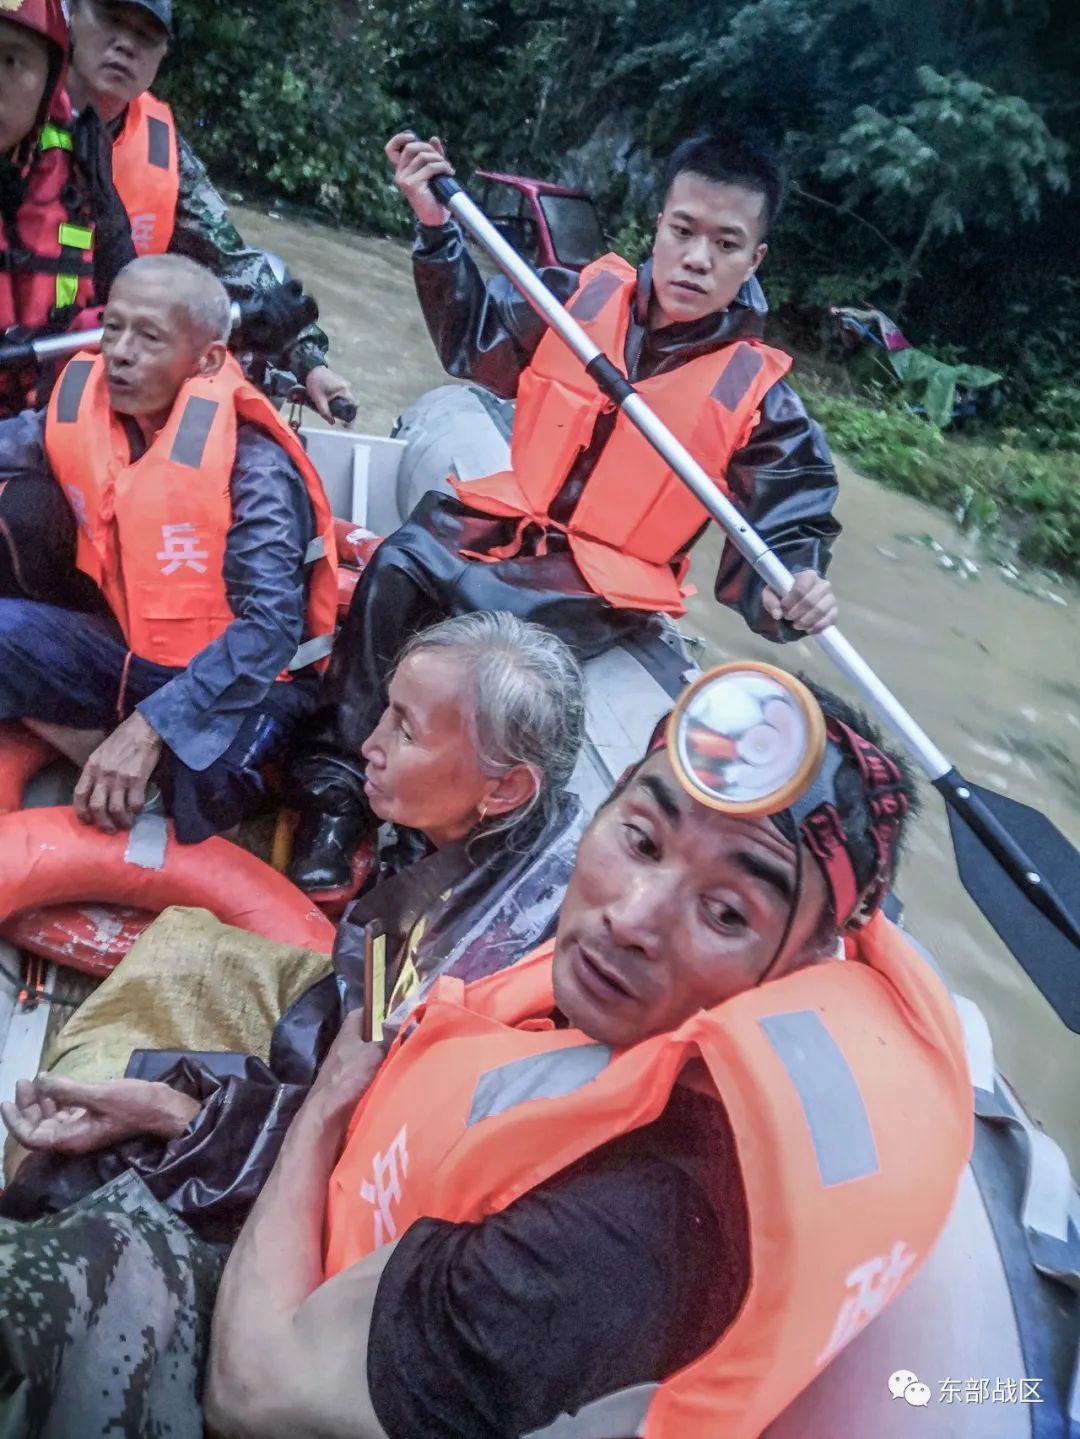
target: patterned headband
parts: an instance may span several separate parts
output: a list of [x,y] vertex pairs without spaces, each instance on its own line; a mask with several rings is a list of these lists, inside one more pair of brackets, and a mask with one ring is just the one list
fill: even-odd
[[[831,897],[838,928],[842,929],[860,909],[869,915],[879,907],[891,881],[900,826],[910,806],[900,769],[887,754],[841,721],[826,717],[827,746],[821,766],[809,788],[789,808],[807,847],[824,873]],[[836,777],[846,755],[853,760],[859,772],[870,815],[870,836],[875,852],[874,873],[860,889],[850,843],[841,821],[835,786]],[[665,746],[669,715],[664,716],[653,731],[645,756]]]

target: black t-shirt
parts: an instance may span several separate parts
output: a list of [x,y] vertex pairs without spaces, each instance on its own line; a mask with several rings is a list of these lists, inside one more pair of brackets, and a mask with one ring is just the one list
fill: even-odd
[[375,1413],[390,1439],[514,1439],[621,1387],[664,1379],[711,1348],[734,1318],[749,1282],[749,1247],[745,1201],[726,1114],[715,1098],[677,1087],[663,1115],[655,1123],[610,1143],[479,1225],[420,1220],[401,1238],[378,1286],[368,1351],[368,1380]]

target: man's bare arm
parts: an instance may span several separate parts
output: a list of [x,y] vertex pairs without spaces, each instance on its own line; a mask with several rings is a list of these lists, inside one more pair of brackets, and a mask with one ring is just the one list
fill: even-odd
[[328,1183],[349,1119],[382,1059],[379,1048],[361,1044],[351,1015],[326,1060],[319,1080],[288,1132],[278,1161],[247,1222],[226,1267],[215,1310],[205,1406],[208,1430],[224,1439],[284,1439],[300,1432],[323,1439],[384,1439],[367,1391],[366,1347],[378,1279],[392,1248],[388,1246],[324,1284],[322,1241]]
[[396,1245],[391,1243],[319,1286],[295,1312],[291,1323],[275,1327],[274,1338],[259,1357],[259,1387],[241,1392],[232,1388],[233,1375],[223,1376],[215,1321],[215,1345],[204,1409],[208,1433],[218,1439],[304,1439],[387,1439],[372,1405],[368,1387],[367,1356],[371,1322],[379,1281]]

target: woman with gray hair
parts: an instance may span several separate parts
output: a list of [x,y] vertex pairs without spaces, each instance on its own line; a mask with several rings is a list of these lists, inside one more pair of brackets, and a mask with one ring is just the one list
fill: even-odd
[[[441,831],[502,836],[503,842],[519,849],[553,815],[576,763],[584,728],[583,674],[568,647],[549,630],[504,612],[478,612],[448,619],[415,635],[402,650],[390,686],[390,705],[361,751],[368,765],[365,793],[377,818],[421,830],[437,845]],[[424,687],[438,735],[417,758],[415,735],[405,734],[408,758],[393,743],[401,731],[403,688],[412,696],[418,683]],[[446,745],[463,747],[449,756]]]
[[548,629],[505,613],[478,612],[448,619],[417,634],[405,646],[390,679],[387,709],[361,751],[366,764],[365,797],[376,819],[408,831],[400,847],[415,854],[418,836],[430,853],[402,870],[400,848],[385,861],[400,870],[392,885],[382,883],[348,909],[334,953],[362,963],[365,930],[373,923],[395,935],[397,956],[386,985],[387,1011],[396,1022],[442,973],[469,980],[501,968],[525,952],[523,942],[553,922],[583,825],[579,802],[565,790],[576,764],[584,729],[584,681],[578,664],[567,646]]
[[[461,756],[445,754],[436,763],[429,746],[421,756],[391,744],[390,778],[382,773],[387,743],[396,737],[400,703],[392,700],[379,721],[373,716],[356,751],[331,753],[320,748],[321,710],[299,735],[286,781],[286,800],[301,812],[287,875],[324,906],[351,897],[357,849],[382,820],[422,830],[437,844],[436,830],[449,818],[456,838],[475,822],[487,833],[528,834],[572,773],[584,727],[583,680],[569,648],[546,628],[505,612],[475,611],[454,617],[414,634],[386,665],[391,674],[409,672],[415,657],[445,655],[449,699],[469,716],[466,729],[440,728],[440,741],[467,744],[472,778],[464,791],[451,770]],[[349,797],[345,809],[326,829],[319,859],[312,849],[312,836],[327,817],[307,806],[313,744],[321,756],[318,766],[327,799]],[[505,770],[514,775],[493,798],[479,779],[493,779]],[[475,813],[456,812],[466,797],[479,801]],[[399,790],[389,811],[387,787]],[[419,792],[423,784],[435,786],[428,795]]]
[[[567,790],[584,732],[583,678],[567,646],[544,627],[501,613],[475,613],[441,622],[409,640],[391,676],[388,707],[363,749],[368,805],[383,825],[377,875],[341,921],[329,974],[323,957],[263,941],[186,910],[166,910],[65,1028],[43,1082],[68,1104],[88,1104],[99,1122],[86,1155],[39,1155],[21,1169],[15,1205],[39,1212],[59,1209],[126,1167],[134,1166],[158,1198],[170,1203],[182,1193],[185,1213],[226,1237],[239,1223],[272,1164],[288,1117],[300,1105],[346,1014],[362,1007],[375,1036],[400,1024],[441,975],[468,982],[514,963],[552,935],[584,825],[580,804]],[[203,1102],[197,1117],[162,1149],[160,1128],[141,1145],[143,1114],[131,1114],[129,1086],[99,1083],[120,1074],[126,1062],[128,1078],[155,1079]],[[375,943],[386,948],[376,994],[368,986]],[[163,1003],[168,993],[183,995],[183,1003]]]

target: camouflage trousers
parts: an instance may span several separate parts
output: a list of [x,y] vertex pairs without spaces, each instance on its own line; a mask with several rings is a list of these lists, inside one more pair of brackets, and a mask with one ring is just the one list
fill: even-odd
[[0,1220],[0,1439],[98,1439],[202,1439],[201,1389],[213,1304],[224,1263],[225,1252],[200,1240],[153,1198],[138,1177],[128,1172],[59,1215],[32,1223]]

